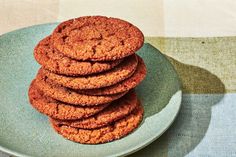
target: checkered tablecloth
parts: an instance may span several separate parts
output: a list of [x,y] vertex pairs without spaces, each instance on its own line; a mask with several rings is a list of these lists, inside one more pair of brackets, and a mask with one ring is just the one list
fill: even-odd
[[[182,81],[184,95],[181,109],[178,117],[171,127],[157,140],[145,148],[129,156],[168,157],[188,156],[199,157],[232,157],[236,156],[236,49],[236,31],[236,1],[232,0],[226,0],[223,2],[220,0],[182,0],[178,1],[168,0],[129,0],[131,1],[102,0],[98,2],[93,0],[72,0],[68,1],[64,0],[39,1],[19,0],[0,0],[0,34],[2,34],[20,28],[36,24],[60,21],[70,18],[85,15],[103,15],[119,17],[130,21],[142,29],[146,37],[145,40],[157,48],[167,56],[176,69]],[[10,156],[0,151],[0,156],[5,157]],[[213,36],[223,36],[221,37],[211,37]],[[178,36],[174,38],[169,36]],[[233,36],[231,37],[222,37],[224,36]]]

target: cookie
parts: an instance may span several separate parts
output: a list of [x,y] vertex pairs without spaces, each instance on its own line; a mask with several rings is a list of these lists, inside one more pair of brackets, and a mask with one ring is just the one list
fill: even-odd
[[86,118],[97,113],[102,110],[106,107],[108,106],[108,104],[104,104],[96,106],[88,107],[76,106],[69,104],[68,104],[61,102],[49,97],[47,97],[35,87],[35,80],[33,80],[30,86],[28,94],[30,103],[35,109],[41,113],[56,119],[67,120]]
[[135,87],[139,84],[140,84],[143,79],[145,78],[146,74],[147,73],[145,64],[142,59],[138,55],[138,65],[136,70],[132,76],[124,80],[123,81],[111,86],[95,89],[77,90],[81,93],[89,95],[107,95],[121,93],[129,90]]
[[58,125],[52,122],[51,120],[51,123],[56,132],[57,132],[65,138],[75,142],[77,142],[85,144],[96,144],[108,142],[118,139],[127,135],[137,128],[141,121],[143,116],[143,107],[139,104],[136,109],[130,114],[124,118],[117,121],[107,126],[96,129],[81,129],[72,127],[65,125]]
[[112,95],[93,96],[82,94],[79,93],[74,90],[58,85],[53,82],[45,76],[41,75],[41,72],[39,71],[36,77],[35,85],[36,85],[38,89],[44,93],[45,95],[53,98],[60,101],[71,104],[75,105],[86,106],[90,106],[102,104],[109,103],[121,97],[126,94],[126,92]]
[[138,99],[137,101],[137,97],[134,91],[132,91],[130,92],[121,98],[115,101],[110,105],[106,108],[97,114],[93,116],[89,117],[85,119],[77,120],[71,120],[67,121],[63,120],[51,120],[58,125],[65,125],[78,128],[86,129],[90,129],[99,128],[103,126],[107,125],[115,121],[124,117],[133,111],[137,105]]
[[138,62],[136,55],[132,55],[124,59],[124,61],[114,68],[106,72],[84,77],[84,76],[79,77],[79,76],[74,77],[70,76],[60,75],[53,73],[47,70],[41,69],[39,70],[43,72],[41,73],[46,76],[51,80],[56,83],[69,88],[76,89],[90,89],[99,88],[112,85],[117,83],[131,76],[134,72],[137,66]]
[[142,47],[144,41],[144,37],[141,31],[135,26],[123,20],[115,18],[100,16],[86,16],[77,18],[66,21],[59,24],[53,32],[52,35],[53,44],[59,51],[72,58],[79,60],[101,61],[116,60],[133,54]]
[[63,54],[53,47],[50,38],[52,37],[48,36],[39,42],[37,46],[35,47],[34,52],[34,56],[37,62],[43,66],[43,68],[47,69],[55,73],[73,76],[78,75],[85,75],[97,73],[109,70],[119,64],[122,60],[122,59],[114,61],[104,62],[78,61],[65,56]]

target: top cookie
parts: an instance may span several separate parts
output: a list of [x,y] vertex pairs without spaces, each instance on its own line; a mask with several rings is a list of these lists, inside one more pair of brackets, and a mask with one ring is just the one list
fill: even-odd
[[107,61],[120,59],[130,55],[136,52],[143,45],[144,37],[142,33],[138,28],[131,24],[127,22],[120,19],[114,18],[110,18],[102,16],[87,16],[73,19],[63,22],[57,26],[52,35],[53,44],[59,51],[72,58],[79,60],[102,61]]

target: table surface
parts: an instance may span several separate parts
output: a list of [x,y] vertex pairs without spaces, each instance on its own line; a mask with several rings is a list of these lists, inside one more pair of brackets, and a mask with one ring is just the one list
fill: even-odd
[[[179,0],[177,4],[170,0],[142,0],[118,1],[112,0],[108,1],[102,0],[98,3],[94,0],[72,0],[68,1],[64,0],[38,1],[20,0],[0,0],[0,34],[24,27],[44,23],[62,21],[74,17],[86,15],[102,15],[118,17],[128,20],[139,27],[144,33],[146,37],[145,41],[150,43],[156,47],[169,58],[171,62],[175,67],[181,78],[184,92],[182,106],[179,115],[174,123],[168,131],[157,140],[145,148],[131,155],[133,157],[146,155],[155,157],[158,156],[168,157],[185,156],[193,157],[204,156],[218,156],[223,157],[236,156],[236,108],[235,104],[236,96],[236,36],[236,1],[232,0],[226,0],[223,2],[220,0]],[[0,157],[8,157],[10,156],[0,151]]]

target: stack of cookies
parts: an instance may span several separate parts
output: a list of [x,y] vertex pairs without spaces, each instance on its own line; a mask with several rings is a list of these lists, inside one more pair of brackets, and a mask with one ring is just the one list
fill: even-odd
[[79,143],[94,144],[103,143],[118,139],[128,134],[137,128],[142,119],[143,113],[143,108],[136,95],[134,89],[144,78],[146,74],[146,68],[143,61],[135,52],[142,47],[144,38],[142,33],[138,28],[127,22],[119,19],[100,16],[87,16],[65,21],[57,26],[51,35],[41,40],[35,48],[34,53],[35,59],[41,66],[36,77],[32,82],[29,89],[29,98],[30,102],[34,108],[43,114],[49,116],[49,120],[56,132],[68,139]]

